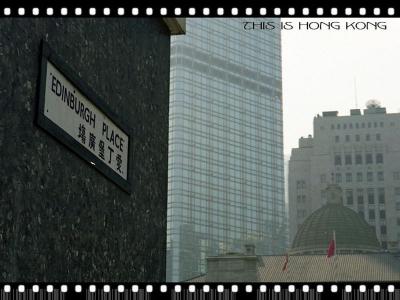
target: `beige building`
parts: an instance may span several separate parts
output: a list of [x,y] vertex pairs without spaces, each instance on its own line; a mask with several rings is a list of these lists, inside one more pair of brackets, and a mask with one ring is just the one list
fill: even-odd
[[311,213],[323,206],[326,202],[325,188],[331,183],[336,183],[342,188],[344,205],[355,211],[374,227],[379,241],[383,249],[398,250],[400,238],[400,113],[386,113],[386,109],[377,105],[370,105],[362,111],[358,109],[351,110],[349,116],[338,116],[338,111],[324,112],[314,118],[314,135],[299,139],[299,147],[292,150],[289,166],[289,237],[291,242],[300,226]]

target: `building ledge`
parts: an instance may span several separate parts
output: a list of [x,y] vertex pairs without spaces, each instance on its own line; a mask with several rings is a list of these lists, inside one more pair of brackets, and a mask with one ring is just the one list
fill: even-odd
[[170,31],[171,35],[181,35],[186,33],[186,19],[184,18],[163,18],[164,23],[167,25]]

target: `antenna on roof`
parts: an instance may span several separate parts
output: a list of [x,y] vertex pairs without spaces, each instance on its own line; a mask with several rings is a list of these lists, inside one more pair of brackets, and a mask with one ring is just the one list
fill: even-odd
[[358,105],[357,92],[357,85],[356,78],[354,75],[354,89],[355,105],[356,109],[358,109]]

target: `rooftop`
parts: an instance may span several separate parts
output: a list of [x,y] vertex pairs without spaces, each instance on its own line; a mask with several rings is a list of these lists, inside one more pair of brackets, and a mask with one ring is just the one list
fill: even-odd
[[[287,269],[283,272],[283,267],[286,259],[286,255],[279,255],[261,256],[257,268],[257,274],[258,282],[336,282],[340,281],[353,282],[375,282],[400,281],[400,260],[389,253],[381,252],[382,253],[364,254],[340,254],[334,257],[328,259],[325,255],[289,255],[288,260]],[[207,282],[207,274],[187,280],[191,282]],[[242,281],[246,281],[244,277]]]
[[[363,109],[363,114],[361,113],[361,109],[351,109],[350,111],[350,115],[344,116],[339,116],[339,112],[337,111],[326,111],[322,112],[322,117],[341,117],[356,116],[370,115],[383,114],[387,114],[386,109],[385,107],[375,106],[370,106],[365,109]],[[317,118],[321,117],[318,113]]]

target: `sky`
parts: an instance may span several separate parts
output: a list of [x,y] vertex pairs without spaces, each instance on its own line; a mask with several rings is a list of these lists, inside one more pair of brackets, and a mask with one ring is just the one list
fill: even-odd
[[[400,19],[368,19],[364,18],[356,19],[341,18],[337,19],[299,19],[291,18],[280,20],[284,22],[291,22],[294,28],[290,30],[282,30],[282,66],[283,98],[284,150],[285,157],[290,155],[291,149],[297,147],[299,138],[313,133],[313,117],[325,111],[338,110],[340,115],[349,115],[350,109],[356,108],[356,100],[360,109],[365,108],[365,103],[371,99],[378,99],[382,106],[387,108],[388,113],[400,113]],[[319,29],[313,30],[297,29],[300,22],[340,22],[340,30]],[[365,22],[357,25],[362,29],[366,21],[371,22],[386,22],[386,30],[372,28],[361,30],[349,28],[345,28],[347,22]],[[309,26],[317,26],[315,23]]]

